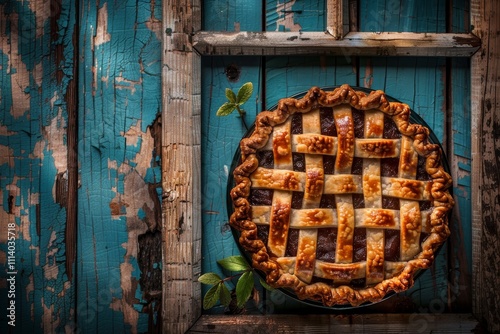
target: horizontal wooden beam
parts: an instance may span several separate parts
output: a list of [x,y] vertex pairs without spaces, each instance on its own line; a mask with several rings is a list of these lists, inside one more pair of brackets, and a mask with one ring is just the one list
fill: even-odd
[[438,332],[461,333],[469,333],[480,329],[478,321],[470,314],[445,314],[414,313],[410,314],[364,314],[320,315],[268,315],[264,316],[252,315],[225,316],[221,315],[215,316],[202,316],[187,333],[234,333],[243,331],[247,333],[335,333],[409,333],[429,333]]
[[471,34],[437,33],[403,33],[387,32],[383,33],[361,32],[350,32],[344,38],[339,40],[326,32],[217,32],[201,31],[193,35],[193,46],[199,54],[211,56],[224,55],[252,55],[256,56],[277,55],[321,55],[344,56],[428,56],[451,57],[470,57],[477,51],[481,43],[480,39]]

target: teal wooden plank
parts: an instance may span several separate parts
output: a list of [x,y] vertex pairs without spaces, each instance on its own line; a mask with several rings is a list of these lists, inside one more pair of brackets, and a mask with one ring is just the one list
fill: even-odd
[[359,13],[360,31],[383,32],[395,31],[400,32],[446,32],[446,0],[433,1],[435,0],[416,1],[382,0],[374,1],[360,0],[358,5]]
[[[215,272],[222,276],[226,275],[217,264],[216,261],[232,255],[240,254],[228,223],[227,198],[227,184],[232,162],[240,141],[246,131],[236,111],[232,114],[224,117],[216,116],[216,111],[226,101],[225,90],[229,88],[236,92],[245,82],[252,82],[254,88],[253,93],[249,100],[243,107],[246,112],[245,118],[247,125],[251,126],[257,113],[261,111],[262,98],[261,85],[261,63],[259,58],[243,57],[216,57],[202,59],[202,150],[202,186],[201,190],[203,238],[202,247],[202,272]],[[231,79],[232,68],[240,73],[238,80]],[[207,291],[208,286],[204,286],[203,294]]]
[[[261,79],[262,59],[255,57],[215,57],[211,58],[202,58],[201,85],[202,103],[201,107],[202,143],[201,203],[202,217],[202,273],[209,272],[215,272],[222,276],[226,275],[217,264],[217,260],[240,253],[237,246],[228,223],[227,200],[227,185],[232,161],[240,139],[245,134],[246,130],[236,112],[228,116],[222,117],[216,116],[216,111],[226,101],[225,90],[229,88],[236,92],[245,82],[252,82],[254,89],[252,97],[244,106],[246,113],[245,120],[248,127],[252,124],[262,104]],[[203,29],[218,31],[262,31],[262,2],[241,0],[229,2],[220,0],[203,1]],[[205,294],[209,287],[202,285],[202,293]],[[211,311],[219,312],[224,311],[219,307]]]
[[[75,281],[67,276],[65,265],[66,245],[65,236],[66,222],[65,191],[58,176],[63,176],[67,168],[66,126],[68,118],[66,94],[74,66],[72,62],[73,47],[72,42],[76,10],[74,2],[57,5],[49,11],[37,10],[48,3],[40,1],[9,1],[0,3],[0,78],[1,83],[0,100],[0,229],[3,233],[0,237],[0,296],[0,307],[4,310],[14,302],[15,314],[10,311],[3,313],[14,317],[1,316],[0,332],[26,332],[35,333],[64,331],[65,325],[69,330],[74,323]],[[8,278],[15,278],[15,289],[6,283]],[[15,240],[7,240],[9,228]]]
[[207,0],[203,2],[203,25],[202,29],[208,31],[262,31],[262,1],[242,0],[235,0],[231,1],[223,0]]
[[298,1],[294,0],[290,1],[276,0],[267,0],[265,9],[266,13],[266,31],[325,31],[326,13],[326,7],[325,0],[307,1]]
[[148,233],[157,232],[160,227],[159,182],[158,139],[152,135],[152,129],[161,106],[161,10],[154,2],[144,1],[104,2],[82,1],[81,6],[81,31],[80,36],[81,62],[81,92],[80,96],[79,157],[81,168],[81,186],[78,197],[79,221],[77,272],[79,281],[76,311],[79,329],[83,332],[145,332],[155,328],[148,328],[148,320],[160,317],[150,305],[155,302],[145,294],[144,287],[140,285],[142,275],[138,256],[141,246],[139,239]]
[[471,194],[471,104],[470,61],[466,59],[456,59],[450,61],[451,100],[452,154],[449,158],[452,160],[454,184],[454,196],[456,203],[451,221],[452,241],[450,245],[450,251],[453,255],[450,259],[450,265],[453,275],[452,293],[456,301],[454,311],[470,311],[472,297],[470,288],[472,268],[472,217]]
[[470,1],[466,0],[451,0],[450,17],[450,31],[458,33],[469,33],[471,29],[470,24]]

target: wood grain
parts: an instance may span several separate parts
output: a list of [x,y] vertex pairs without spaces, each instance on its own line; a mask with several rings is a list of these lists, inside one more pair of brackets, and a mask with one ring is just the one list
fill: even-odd
[[351,56],[430,56],[453,57],[470,57],[479,47],[479,39],[472,34],[402,33],[385,32],[381,33],[363,32],[349,32],[342,40],[337,40],[329,34],[324,32],[211,32],[204,31],[193,34],[193,45],[197,52],[203,55],[251,55],[255,56],[272,55],[314,55]]
[[413,313],[411,314],[381,314],[349,315],[298,315],[248,316],[243,315],[235,316],[202,316],[187,333],[267,333],[401,333],[470,333],[475,330],[480,330],[477,320],[470,314],[429,314]]
[[343,38],[348,31],[344,31],[344,14],[348,8],[345,8],[343,0],[327,0],[326,6],[327,16],[327,26],[326,31],[332,35],[334,39],[338,40]]
[[498,76],[500,55],[500,22],[497,15],[500,11],[500,1],[473,0],[471,4],[471,23],[474,28],[473,32],[482,40],[481,50],[472,58],[471,64],[472,108],[472,122],[471,127],[474,131],[472,137],[472,201],[473,213],[472,217],[473,263],[473,311],[477,317],[485,322],[490,332],[500,332],[500,293],[498,292],[500,267],[500,224],[500,131],[500,81]]
[[200,185],[200,142],[199,111],[200,103],[199,96],[200,60],[193,51],[190,40],[190,33],[200,29],[200,5],[198,1],[178,0],[168,0],[163,2],[164,19],[163,24],[163,55],[162,90],[163,106],[162,115],[163,133],[162,156],[163,210],[163,248],[164,252],[163,285],[163,330],[167,333],[184,333],[201,314],[201,296],[200,283],[196,282],[200,272],[201,251]]

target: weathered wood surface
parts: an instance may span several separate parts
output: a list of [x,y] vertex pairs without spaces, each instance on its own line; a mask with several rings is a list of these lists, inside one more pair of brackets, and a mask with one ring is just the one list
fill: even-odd
[[163,28],[162,83],[162,173],[163,197],[163,237],[162,241],[163,255],[163,331],[167,333],[184,333],[201,313],[201,287],[197,280],[201,271],[200,174],[200,59],[193,51],[190,41],[190,32],[200,29],[200,5],[198,1],[184,1],[168,0],[163,3]]
[[469,57],[479,49],[479,40],[476,36],[469,34],[414,33],[410,32],[401,33],[389,32],[351,32],[339,40],[325,32],[223,32],[203,31],[196,33],[193,37],[193,45],[197,52],[203,55],[249,55],[258,56],[281,55],[318,55],[341,56],[428,56],[451,57]]
[[473,32],[482,39],[482,48],[472,59],[471,63],[472,107],[472,128],[474,132],[472,139],[472,182],[474,191],[471,199],[473,207],[473,289],[474,293],[473,310],[477,317],[486,323],[490,332],[500,332],[500,293],[498,293],[500,266],[500,187],[500,80],[498,75],[500,62],[500,22],[498,18],[500,11],[500,1],[471,1],[471,23],[474,28]]
[[[0,151],[0,220],[2,235],[0,239],[0,260],[2,267],[0,291],[2,309],[6,309],[6,283],[5,279],[7,224],[13,223],[16,233],[16,332],[50,333],[71,332],[152,332],[160,328],[161,268],[160,138],[159,119],[161,87],[161,10],[154,2],[82,2],[32,1],[4,1],[0,6],[0,77],[1,82]],[[1,333],[10,331],[2,314]]]
[[187,333],[260,333],[264,334],[271,333],[373,333],[464,333],[478,332],[482,330],[477,321],[471,314],[441,314],[437,315],[429,314],[414,313],[412,314],[389,314],[361,315],[357,314],[327,315],[275,315],[271,317],[237,315],[239,316],[202,316]]
[[152,2],[135,2],[81,1],[80,6],[80,82],[81,88],[79,102],[79,154],[81,183],[78,199],[78,260],[76,271],[78,279],[76,312],[78,329],[84,332],[142,332],[156,329],[162,321],[151,321],[162,316],[157,307],[161,298],[160,269],[140,272],[155,265],[146,261],[160,258],[161,249],[147,248],[159,244],[161,227],[160,188],[160,134],[157,129],[161,107],[161,9]]
[[345,19],[346,15],[344,14],[348,13],[349,9],[346,5],[346,1],[342,0],[326,0],[326,13],[327,17],[326,24],[326,31],[333,36],[334,39],[338,40],[343,38],[345,34],[349,32],[348,26],[345,25],[350,21]]
[[[68,194],[69,164],[74,163],[75,133],[67,133],[74,124],[75,102],[74,88],[76,84],[74,74],[78,65],[74,63],[76,7],[74,3],[61,4],[47,1],[9,1],[0,3],[0,221],[0,305],[1,313],[0,332],[44,332],[51,333],[74,327],[75,319],[74,310],[76,293],[75,276],[72,272],[75,262],[74,253],[68,258],[75,246],[70,237],[75,237],[76,229],[71,230],[71,235],[65,235],[68,226],[74,224],[69,201],[76,193]],[[14,313],[6,309],[13,305]],[[74,183],[74,169],[71,176]]]

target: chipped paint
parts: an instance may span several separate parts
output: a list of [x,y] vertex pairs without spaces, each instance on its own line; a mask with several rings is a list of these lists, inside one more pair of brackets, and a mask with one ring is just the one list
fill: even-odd
[[56,116],[52,119],[49,125],[43,128],[43,135],[47,143],[46,149],[50,152],[52,157],[54,161],[54,165],[58,173],[62,173],[66,172],[67,168],[67,147],[65,143],[65,137],[66,119],[63,115],[63,111],[62,108],[58,108],[58,112]]
[[29,7],[33,13],[36,13],[35,17],[36,27],[36,37],[39,38],[43,36],[45,32],[44,27],[47,20],[51,17],[52,13],[52,6],[58,6],[57,2],[45,1],[29,1],[28,3]]
[[142,133],[141,126],[141,120],[137,120],[136,124],[131,126],[126,132],[120,132],[120,133],[126,140],[126,145],[128,146],[132,146],[137,147],[138,142],[140,137]]
[[18,47],[20,45],[19,40],[20,33],[18,29],[19,17],[18,13],[12,13],[8,15],[3,14],[5,7],[0,6],[1,12],[3,17],[1,21],[6,23],[9,22],[11,30],[10,35],[5,34],[6,27],[0,23],[0,50],[9,50],[6,54],[8,58],[8,66],[5,71],[9,75],[10,79],[12,102],[10,113],[14,118],[20,118],[29,110],[31,98],[29,92],[29,74],[20,54]]
[[137,86],[141,86],[142,84],[142,78],[136,81],[127,79],[120,75],[115,78],[115,87],[118,89],[125,89],[130,90],[131,94],[133,94],[136,92]]
[[40,324],[41,328],[44,332],[49,333],[54,333],[59,326],[61,318],[54,312],[54,304],[50,304],[48,305],[46,304],[44,298],[42,297],[41,301],[41,305],[43,309],[42,317],[42,321]]
[[[12,131],[10,131],[8,127],[0,123],[0,136],[11,136],[16,134],[16,132]],[[1,66],[0,69],[1,71]],[[0,90],[1,92],[1,87]]]
[[13,149],[9,147],[4,145],[0,145],[0,165],[4,164],[8,164],[10,168],[13,168],[14,166]]
[[45,264],[43,267],[44,276],[46,280],[57,280],[59,272],[59,267],[55,259],[58,253],[59,248],[54,245],[56,240],[56,235],[55,231],[52,231],[45,255]]
[[100,9],[99,7],[98,14],[97,27],[96,31],[96,35],[94,38],[94,45],[97,46],[101,45],[101,44],[109,42],[111,40],[111,36],[108,32],[108,5],[106,1]]
[[283,26],[286,31],[298,32],[302,29],[301,24],[295,23],[294,18],[294,13],[292,9],[293,5],[295,4],[296,0],[291,1],[286,1],[282,3],[277,2],[276,9],[279,17],[276,21],[276,31],[281,31],[280,26]]
[[127,324],[131,325],[130,332],[133,333],[137,333],[138,316],[138,312],[132,306],[136,301],[134,296],[135,292],[135,288],[133,282],[130,278],[132,276],[133,266],[128,262],[129,258],[127,256],[125,262],[120,264],[120,285],[122,292],[123,297],[119,299],[113,299],[110,305],[110,308],[116,311],[119,311],[123,313],[124,321]]
[[148,29],[155,33],[156,36],[159,42],[162,38],[162,21],[156,17],[155,12],[156,1],[155,0],[151,0],[150,5],[150,11],[151,15],[150,16],[147,20],[145,24]]

